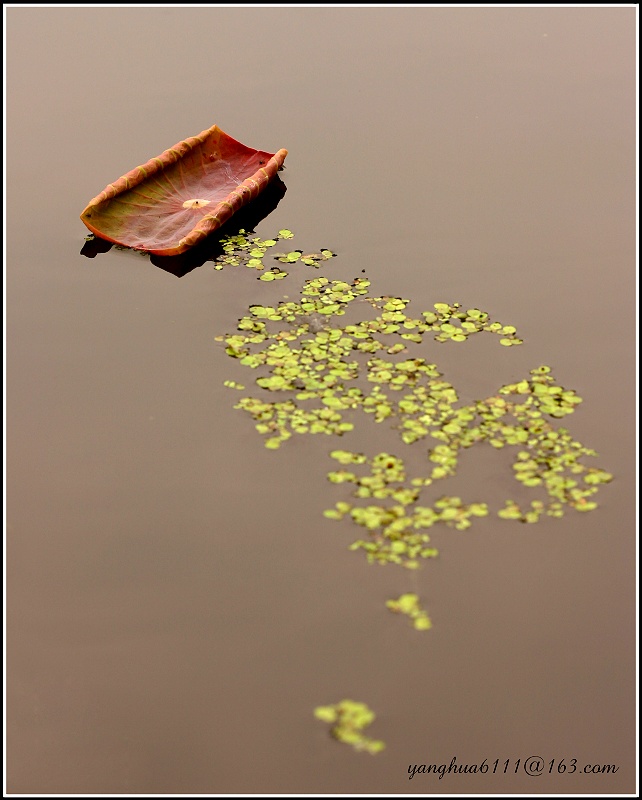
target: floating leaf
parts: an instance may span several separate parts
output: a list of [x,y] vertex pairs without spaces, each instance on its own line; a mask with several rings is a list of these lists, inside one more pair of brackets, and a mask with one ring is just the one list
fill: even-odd
[[197,244],[224,223],[240,208],[258,195],[276,175],[288,152],[283,149],[274,154],[252,149],[231,138],[216,125],[198,135],[184,140],[124,175],[91,200],[81,215],[82,222],[97,236],[120,245],[167,256],[180,254]]

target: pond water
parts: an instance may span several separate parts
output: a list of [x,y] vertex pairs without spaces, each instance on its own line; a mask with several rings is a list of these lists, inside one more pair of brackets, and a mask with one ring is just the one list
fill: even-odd
[[[7,9],[7,323],[8,791],[19,793],[621,793],[635,789],[635,374],[635,12],[630,8],[11,8]],[[592,461],[616,477],[598,493],[599,509],[525,525],[488,516],[466,531],[435,527],[430,534],[441,555],[416,571],[370,565],[348,547],[359,531],[321,514],[349,491],[326,480],[333,448],[405,451],[390,426],[369,424],[345,437],[299,436],[271,452],[223,380],[251,380],[214,337],[232,332],[249,305],[298,296],[304,278],[354,279],[366,270],[374,294],[411,298],[413,313],[455,300],[517,327],[526,344],[505,349],[491,336],[460,344],[425,342],[421,350],[470,403],[544,363],[585,401],[563,425],[600,456]],[[270,152],[287,147],[284,197],[256,229],[264,239],[289,227],[300,250],[330,248],[339,255],[316,272],[294,265],[287,280],[265,283],[247,269],[214,270],[210,261],[179,278],[137,253],[113,249],[89,259],[79,253],[87,232],[78,216],[90,199],[126,171],[216,123],[237,140]],[[448,492],[496,502],[516,494],[509,461],[487,446],[467,452]],[[312,710],[348,698],[367,703],[378,716],[367,733],[386,742],[386,750],[374,757],[333,741]],[[434,626],[422,633],[385,609],[386,600],[416,590]],[[489,774],[408,775],[408,765],[452,763],[492,765]],[[541,756],[546,774],[529,778],[516,763]],[[616,774],[582,774],[585,764],[617,764]]]

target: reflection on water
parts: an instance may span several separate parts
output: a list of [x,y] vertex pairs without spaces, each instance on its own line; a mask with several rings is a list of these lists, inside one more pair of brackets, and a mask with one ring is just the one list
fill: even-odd
[[[7,716],[8,789],[19,793],[624,793],[634,787],[635,405],[635,8],[7,8],[8,657]],[[421,571],[381,570],[350,551],[351,525],[323,518],[339,493],[363,487],[328,484],[329,452],[398,454],[399,432],[368,417],[345,435],[292,436],[278,454],[264,448],[248,415],[234,412],[226,380],[244,383],[247,369],[213,338],[236,327],[247,308],[289,302],[310,275],[348,283],[368,275],[373,296],[408,298],[422,310],[436,301],[481,309],[516,326],[525,345],[499,348],[495,337],[472,336],[464,346],[424,340],[422,358],[437,364],[465,407],[527,377],[542,362],[585,400],[572,419],[573,438],[591,445],[616,479],[601,493],[599,509],[524,525],[486,515],[465,531],[434,524],[429,532],[440,557]],[[246,222],[262,239],[285,227],[341,255],[269,283],[251,269],[214,269],[207,254],[172,266],[180,281],[132,251],[78,257],[85,231],[77,213],[96,189],[155,151],[214,121],[248,141],[288,147],[287,193],[268,220]],[[496,507],[534,491],[515,481],[508,448],[481,445],[463,450],[447,493]],[[336,744],[312,712],[343,698],[366,703],[378,714],[372,734],[387,744],[375,759]],[[537,753],[548,763],[577,758],[578,774],[521,772],[409,776],[408,765],[521,762]],[[387,599],[418,594],[434,625],[421,634],[385,609]],[[582,773],[583,764],[619,764],[618,773]],[[409,449],[426,463],[426,439]]]

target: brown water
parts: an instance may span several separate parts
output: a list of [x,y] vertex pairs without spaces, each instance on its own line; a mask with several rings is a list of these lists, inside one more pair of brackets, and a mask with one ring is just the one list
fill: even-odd
[[[7,10],[8,568],[8,790],[17,793],[621,793],[635,790],[634,541],[635,10],[631,8],[295,8],[13,8]],[[503,349],[494,341],[426,347],[467,402],[545,362],[586,401],[567,423],[575,437],[600,452],[598,464],[617,476],[599,495],[600,509],[528,526],[487,517],[467,532],[435,531],[440,560],[426,564],[415,580],[435,627],[422,634],[385,610],[384,600],[414,588],[412,574],[393,566],[378,569],[346,549],[356,531],[323,518],[320,512],[348,494],[324,480],[337,439],[300,437],[277,452],[267,450],[222,380],[246,378],[213,337],[232,329],[249,304],[296,294],[306,271],[277,284],[263,284],[250,269],[217,272],[207,263],[179,279],[137,254],[112,250],[91,260],[79,255],[86,231],[78,217],[88,200],[122,173],[214,123],[244,143],[273,152],[286,146],[285,197],[256,230],[263,237],[289,226],[303,250],[329,246],[339,253],[323,274],[350,279],[366,270],[376,293],[410,297],[417,313],[437,301],[460,301],[517,326],[527,344]],[[312,708],[348,697],[367,702],[379,715],[368,733],[388,743],[381,756],[357,753],[331,740]],[[514,495],[514,481],[493,454],[481,449],[467,457],[456,480],[467,496],[497,499]],[[409,764],[449,764],[455,755],[459,764],[500,761],[499,774],[407,776]],[[577,762],[578,772],[528,777],[513,764],[530,756]],[[402,449],[382,426],[370,426],[352,442]],[[618,764],[615,775],[580,775],[584,764]]]

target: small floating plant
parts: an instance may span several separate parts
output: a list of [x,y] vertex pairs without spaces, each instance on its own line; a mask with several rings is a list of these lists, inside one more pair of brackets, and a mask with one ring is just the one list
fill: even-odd
[[[432,309],[409,315],[407,298],[370,295],[370,281],[362,276],[346,282],[321,276],[305,280],[299,301],[286,298],[275,305],[252,305],[238,323],[237,332],[217,337],[229,356],[256,373],[256,392],[239,397],[235,407],[249,415],[268,449],[277,450],[294,437],[304,435],[349,436],[363,414],[378,424],[387,423],[397,431],[401,447],[424,445],[423,469],[411,471],[400,454],[385,452],[364,453],[334,446],[328,453],[337,465],[327,473],[328,482],[349,493],[323,512],[326,519],[351,522],[364,532],[349,548],[364,553],[369,563],[417,569],[422,561],[439,556],[426,531],[438,525],[462,531],[493,512],[501,520],[533,524],[543,517],[560,518],[570,509],[584,513],[596,509],[595,493],[614,476],[605,470],[585,464],[583,459],[598,455],[557,424],[583,402],[574,390],[562,387],[546,364],[533,368],[521,380],[501,386],[490,396],[465,404],[432,360],[411,356],[407,348],[430,339],[439,344],[461,343],[480,333],[494,335],[504,348],[523,344],[514,326],[493,320],[488,312],[456,303],[435,302]],[[539,494],[527,505],[509,497],[495,510],[481,496],[465,500],[449,493],[423,501],[421,495],[456,475],[461,454],[481,443],[498,450],[513,448],[512,474],[520,487]],[[376,717],[366,704],[345,699],[334,705],[316,707],[314,716],[331,725],[331,737],[358,750],[378,754],[386,745],[362,734]],[[224,244],[225,255],[214,268],[243,265],[263,271],[268,250],[294,234],[283,229],[277,238],[262,240],[241,235]],[[406,616],[416,631],[428,631],[433,623],[414,592],[386,601],[389,611]],[[275,255],[280,264],[316,267],[336,254],[324,249],[312,255],[295,250]],[[280,265],[263,274],[260,279],[281,280],[290,274]],[[225,386],[243,392],[244,385],[227,380]]]
[[[236,333],[217,338],[225,343],[227,354],[260,376],[254,381],[261,393],[240,397],[235,407],[248,413],[268,449],[278,449],[295,435],[348,435],[356,427],[359,413],[394,426],[403,445],[428,444],[423,472],[410,475],[400,454],[382,452],[369,455],[336,448],[329,455],[340,465],[326,474],[331,484],[350,486],[352,501],[345,497],[323,513],[329,520],[349,519],[367,533],[349,547],[363,552],[370,563],[392,563],[416,570],[421,559],[432,559],[438,554],[425,530],[439,524],[459,530],[469,529],[476,519],[495,513],[499,519],[535,523],[543,516],[560,517],[569,509],[585,512],[597,507],[595,496],[601,484],[611,481],[612,474],[583,462],[597,453],[573,438],[568,429],[554,423],[573,413],[582,400],[573,390],[562,387],[546,364],[533,369],[522,380],[499,387],[494,395],[462,405],[457,391],[433,362],[408,355],[407,345],[423,343],[428,336],[438,343],[461,343],[480,333],[491,334],[505,347],[522,344],[515,327],[493,320],[487,312],[456,303],[435,302],[432,310],[408,315],[409,298],[371,296],[369,279],[360,277],[350,282],[319,277],[305,280],[299,301],[285,300],[275,305],[253,305],[239,321]],[[447,493],[427,503],[420,498],[427,488],[456,475],[460,457],[467,449],[484,443],[496,449],[514,448],[513,475],[521,486],[540,493],[526,506],[509,497],[493,512],[484,498],[463,499]],[[343,325],[341,318],[350,312],[367,310],[362,319]],[[234,247],[248,253],[248,247],[236,240]]]
[[408,616],[416,630],[428,630],[432,627],[432,623],[426,611],[420,605],[418,595],[413,593],[407,593],[401,595],[398,599],[386,601],[387,608],[394,613],[401,614]]
[[317,707],[314,712],[316,718],[331,725],[330,734],[338,741],[352,746],[355,750],[368,752],[374,755],[380,752],[386,747],[383,741],[371,739],[363,734],[363,730],[375,720],[375,714],[366,704],[347,699],[341,701],[337,704]]

